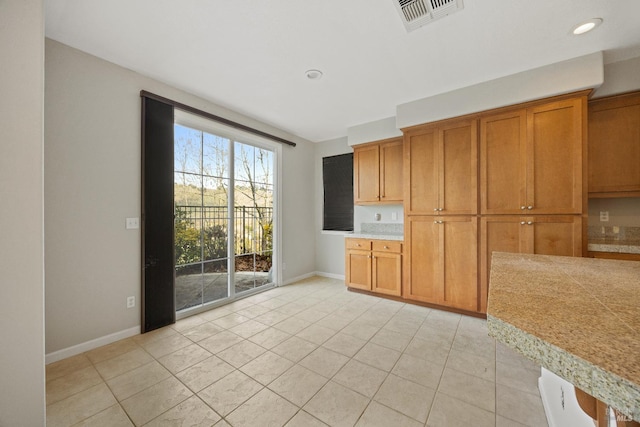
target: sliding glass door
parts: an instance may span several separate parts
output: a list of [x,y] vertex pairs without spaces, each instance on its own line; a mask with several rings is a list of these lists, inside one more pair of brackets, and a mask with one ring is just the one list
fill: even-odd
[[274,174],[275,160],[274,151],[202,130],[195,126],[175,124],[174,131],[174,231],[176,312],[191,311],[242,294],[272,283],[274,188]]

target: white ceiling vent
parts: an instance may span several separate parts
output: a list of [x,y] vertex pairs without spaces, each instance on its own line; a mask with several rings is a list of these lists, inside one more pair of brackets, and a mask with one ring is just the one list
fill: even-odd
[[463,4],[462,0],[393,0],[400,15],[406,29],[409,32],[435,20],[463,9]]

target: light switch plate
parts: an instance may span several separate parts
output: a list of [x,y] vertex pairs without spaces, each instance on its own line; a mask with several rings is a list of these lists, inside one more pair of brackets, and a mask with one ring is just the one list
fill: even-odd
[[137,217],[133,217],[135,218],[126,218],[126,229],[139,229],[139,218]]

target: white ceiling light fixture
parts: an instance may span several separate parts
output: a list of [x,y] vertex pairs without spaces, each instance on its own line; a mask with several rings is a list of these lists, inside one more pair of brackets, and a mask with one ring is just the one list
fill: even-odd
[[317,80],[321,79],[323,75],[322,71],[315,69],[310,69],[305,72],[306,77],[310,80]]
[[579,24],[572,29],[572,34],[576,35],[580,35],[588,32],[594,29],[604,21],[600,18],[594,18]]

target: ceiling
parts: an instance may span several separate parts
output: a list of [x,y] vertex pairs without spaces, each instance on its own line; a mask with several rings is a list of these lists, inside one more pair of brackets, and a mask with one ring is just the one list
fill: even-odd
[[[311,141],[315,142],[346,136],[349,127],[393,116],[397,105],[511,74],[601,50],[605,52],[605,63],[640,56],[640,0],[465,0],[463,10],[407,34],[392,0],[45,0],[47,37],[146,75]],[[570,30],[580,22],[595,17],[603,18],[604,23],[590,33],[574,37]],[[308,80],[305,75],[307,69],[321,69],[325,75],[319,80]]]

